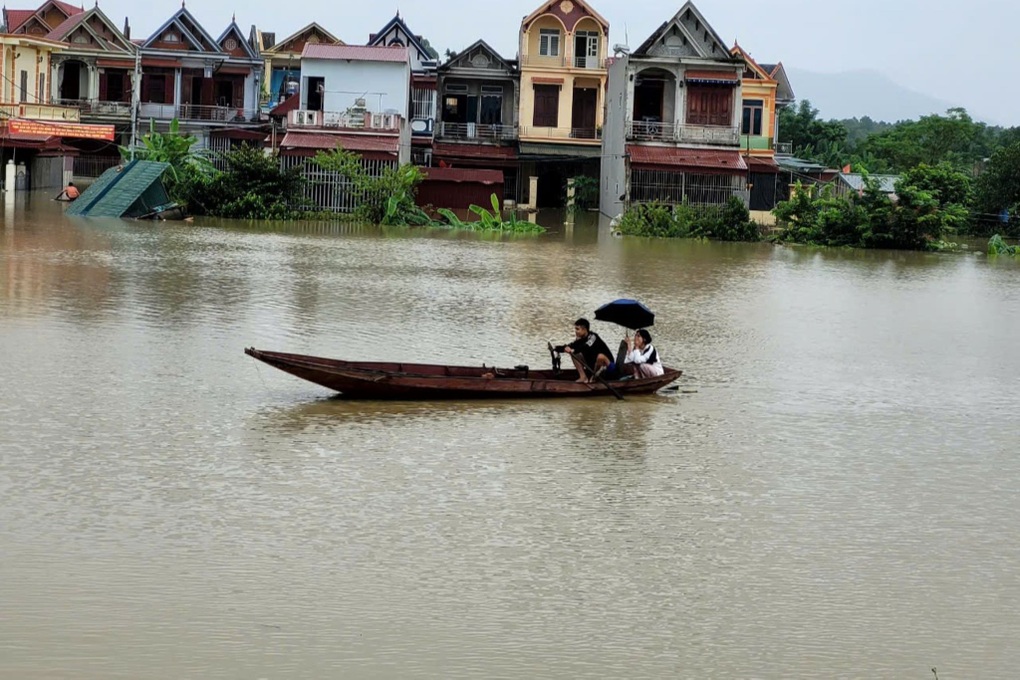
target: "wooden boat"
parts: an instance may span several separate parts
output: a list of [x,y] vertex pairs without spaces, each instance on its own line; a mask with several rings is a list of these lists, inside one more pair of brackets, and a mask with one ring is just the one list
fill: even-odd
[[577,370],[531,370],[527,365],[511,368],[455,366],[385,362],[354,362],[310,356],[259,350],[252,347],[245,349],[245,354],[288,373],[335,391],[349,398],[418,400],[580,397],[614,396],[607,383],[621,395],[651,394],[680,378],[682,371],[666,367],[663,376],[602,382],[577,383]]

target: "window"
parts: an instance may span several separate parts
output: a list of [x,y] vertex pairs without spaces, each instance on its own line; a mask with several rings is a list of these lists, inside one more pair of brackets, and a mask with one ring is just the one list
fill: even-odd
[[690,85],[687,89],[687,114],[686,123],[691,125],[712,126],[733,126],[731,115],[734,95],[732,87],[713,85]]
[[20,73],[20,83],[19,102],[23,103],[28,101],[28,71],[22,70]]
[[164,37],[164,42],[172,43],[179,42],[177,34],[172,32],[168,32]]
[[166,95],[167,79],[166,75],[148,75],[145,84],[146,101],[153,103],[166,103]]
[[743,100],[742,135],[761,136],[762,132],[763,112],[764,104],[764,100]]
[[533,123],[534,127],[550,127],[554,128],[558,126],[558,104],[560,89],[559,85],[534,85],[534,92],[535,99],[534,104]]
[[224,43],[225,50],[230,51],[237,49],[238,45],[237,41],[232,37],[227,39]]
[[555,57],[560,55],[560,32],[555,29],[540,29],[540,42],[539,51],[541,56],[550,57]]

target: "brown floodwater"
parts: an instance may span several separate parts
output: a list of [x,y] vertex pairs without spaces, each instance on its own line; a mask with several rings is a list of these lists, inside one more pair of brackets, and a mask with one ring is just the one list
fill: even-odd
[[[445,678],[878,677],[1011,678],[1020,664],[1020,387],[1020,261],[974,253],[938,254],[851,251],[618,238],[585,215],[568,227],[560,214],[540,214],[548,234],[516,238],[319,224],[161,223],[67,220],[60,205],[37,194],[1,204],[0,242],[0,678]],[[569,340],[574,319],[623,296],[640,298],[657,312],[654,342],[667,363],[685,370],[679,390],[642,398],[528,402],[390,403],[348,401],[245,357],[244,346],[343,358],[546,367],[546,340]],[[622,329],[594,323],[614,345]]]

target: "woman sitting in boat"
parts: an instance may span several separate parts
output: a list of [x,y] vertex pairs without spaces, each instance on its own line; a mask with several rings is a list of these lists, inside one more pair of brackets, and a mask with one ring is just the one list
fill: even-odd
[[596,333],[590,331],[590,322],[584,318],[579,318],[575,323],[575,341],[567,345],[558,346],[554,348],[556,352],[566,352],[570,355],[580,376],[577,382],[590,382],[596,373],[606,379],[611,379],[615,377],[616,365],[612,359],[609,347]]
[[625,366],[629,368],[634,378],[644,378],[660,376],[665,372],[656,350],[653,345],[650,333],[644,329],[636,330],[634,337],[628,339],[628,353],[625,360]]

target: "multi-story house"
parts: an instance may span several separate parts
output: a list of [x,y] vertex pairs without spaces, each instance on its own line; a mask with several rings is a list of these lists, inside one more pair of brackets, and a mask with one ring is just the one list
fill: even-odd
[[141,43],[141,78],[139,118],[146,123],[151,119],[162,125],[175,118],[180,120],[182,128],[198,138],[201,146],[225,149],[234,131],[256,128],[262,124],[258,103],[264,62],[234,21],[215,40],[184,6]]
[[742,78],[742,109],[740,146],[748,171],[749,207],[751,211],[770,212],[786,194],[784,190],[786,183],[779,178],[780,170],[775,161],[780,109],[793,103],[793,93],[781,63],[774,65],[760,65],[739,44],[730,49],[733,56],[742,59],[745,65]]
[[3,8],[3,23],[8,34],[26,35],[38,38],[43,38],[70,17],[83,12],[83,8],[58,0],[46,0],[37,9],[11,9]]
[[481,168],[503,171],[504,195],[515,200],[518,196],[518,157],[517,148],[520,75],[515,61],[506,60],[482,40],[478,40],[439,67],[437,89],[439,95],[438,120],[433,155],[433,165]]
[[430,165],[436,115],[436,96],[438,55],[423,36],[414,34],[403,20],[398,12],[381,30],[370,35],[367,45],[373,47],[396,47],[407,48],[411,73],[409,122],[412,138],[412,161],[421,165]]
[[281,41],[275,41],[275,33],[259,32],[261,40],[260,50],[263,58],[267,84],[265,105],[268,109],[272,109],[291,96],[297,93],[300,87],[301,55],[306,45],[324,44],[329,45],[343,45],[342,41],[314,21]]
[[62,137],[77,134],[72,125],[80,121],[78,108],[55,105],[50,95],[50,75],[53,58],[66,47],[61,43],[34,37],[28,33],[18,35],[0,34],[0,163],[3,167],[2,177],[6,190],[62,186],[65,180],[65,156],[74,152],[63,145]]
[[538,196],[528,198],[532,206],[562,203],[566,178],[578,174],[598,175],[598,171],[607,75],[606,64],[609,23],[583,0],[549,0],[522,20],[519,39],[520,81],[520,152],[524,174],[538,177]]
[[600,209],[609,216],[619,215],[627,203],[655,200],[696,204],[722,204],[735,195],[747,201],[748,168],[742,154],[740,129],[743,112],[741,80],[745,70],[744,58],[733,55],[692,2],[688,2],[632,53],[624,50],[611,64],[603,149]]

